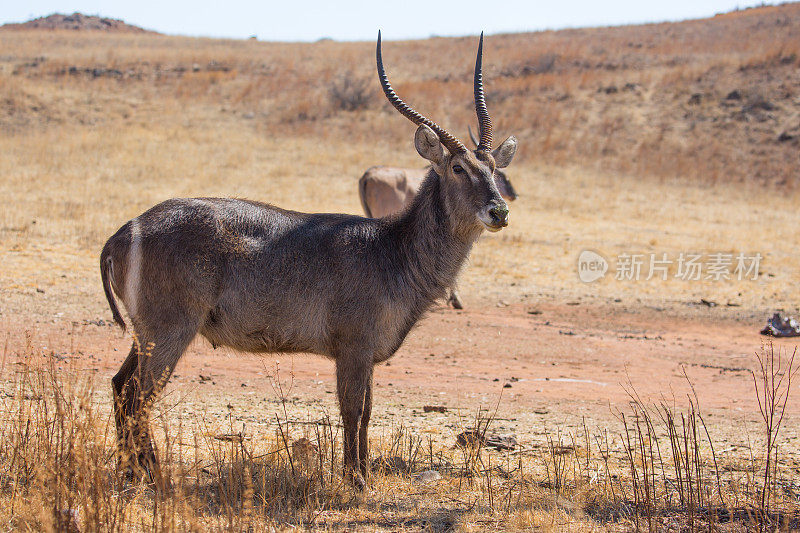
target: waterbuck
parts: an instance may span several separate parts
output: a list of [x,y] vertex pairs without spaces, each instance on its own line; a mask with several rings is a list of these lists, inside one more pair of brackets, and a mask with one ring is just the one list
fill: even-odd
[[[384,166],[372,166],[359,178],[358,187],[360,200],[366,216],[372,218],[378,218],[399,212],[414,199],[423,181],[430,170],[430,166],[421,169],[415,168],[403,168]],[[512,201],[517,198],[517,194],[513,186],[505,173],[496,167],[494,177],[499,192],[506,201]],[[455,283],[450,289],[447,302],[457,309],[463,308]],[[479,144],[471,130],[468,126],[468,132],[474,146]]]
[[305,214],[247,200],[217,198],[171,199],[159,204],[123,225],[105,244],[100,259],[102,282],[115,322],[125,327],[113,294],[125,304],[136,337],[126,360],[112,380],[120,454],[131,469],[161,479],[148,427],[148,413],[155,394],[161,389],[192,339],[199,333],[213,344],[248,352],[308,352],[330,357],[335,361],[338,399],[344,428],[344,470],[355,486],[363,490],[367,468],[367,430],[372,407],[374,365],[390,358],[425,311],[452,283],[482,230],[498,231],[507,225],[509,211],[492,178],[495,168],[509,165],[518,145],[513,136],[492,151],[492,127],[485,103],[481,72],[483,35],[480,40],[474,74],[474,93],[480,140],[476,150],[470,152],[458,139],[405,104],[393,91],[382,65],[380,31],[376,49],[377,68],[383,91],[394,107],[416,125],[415,148],[432,165],[414,201],[399,214],[375,220],[344,214]]

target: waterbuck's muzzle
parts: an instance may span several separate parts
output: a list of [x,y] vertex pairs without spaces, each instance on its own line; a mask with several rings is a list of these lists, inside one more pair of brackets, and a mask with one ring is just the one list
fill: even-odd
[[508,220],[509,210],[506,203],[501,201],[489,205],[479,214],[479,218],[487,230],[493,232],[499,231],[503,228],[508,226]]

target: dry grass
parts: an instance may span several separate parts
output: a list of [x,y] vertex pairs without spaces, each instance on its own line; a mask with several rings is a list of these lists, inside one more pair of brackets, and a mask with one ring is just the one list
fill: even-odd
[[[631,389],[631,406],[620,413],[617,427],[592,428],[585,422],[578,434],[551,429],[544,446],[526,444],[512,451],[496,451],[477,445],[443,447],[400,425],[372,437],[374,466],[368,494],[355,493],[341,477],[340,427],[329,418],[301,420],[288,415],[283,378],[276,374],[277,413],[272,428],[259,431],[233,425],[233,417],[215,422],[198,411],[188,414],[174,397],[160,403],[153,419],[166,487],[126,479],[117,469],[113,423],[107,396],[97,391],[94,376],[75,366],[60,369],[63,358],[30,349],[26,365],[3,365],[0,416],[0,521],[13,529],[77,531],[177,530],[271,530],[288,528],[338,530],[543,530],[548,531],[689,530],[693,531],[788,530],[800,527],[793,470],[782,463],[776,443],[794,372],[793,359],[768,347],[758,356],[755,393],[775,400],[764,404],[763,438],[735,457],[716,448],[695,397],[684,412],[665,401],[658,405],[645,405]],[[464,428],[482,436],[493,432],[493,412],[479,411]],[[435,470],[442,479],[424,480],[420,476]]]

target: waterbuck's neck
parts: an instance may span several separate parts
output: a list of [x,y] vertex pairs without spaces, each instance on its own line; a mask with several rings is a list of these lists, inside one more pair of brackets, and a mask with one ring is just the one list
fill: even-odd
[[414,200],[398,215],[389,219],[388,236],[397,254],[398,273],[406,284],[412,286],[416,295],[424,305],[429,305],[433,300],[444,296],[447,288],[453,285],[458,274],[480,232],[471,228],[466,231],[460,228],[445,198],[444,187],[440,177],[430,168]]

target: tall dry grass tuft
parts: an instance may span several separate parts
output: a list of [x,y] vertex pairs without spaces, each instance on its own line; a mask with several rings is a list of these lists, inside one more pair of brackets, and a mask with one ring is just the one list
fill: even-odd
[[779,491],[778,458],[779,449],[777,441],[784,418],[793,379],[798,369],[794,364],[796,347],[787,362],[778,349],[777,355],[771,341],[767,347],[762,347],[761,351],[756,353],[758,364],[757,370],[752,373],[755,391],[763,424],[763,432],[765,439],[763,483],[761,487],[758,511],[762,530],[774,529],[775,524],[772,510],[777,507],[775,499]]
[[93,375],[75,370],[57,370],[55,356],[48,356],[44,365],[37,368],[20,365],[11,373],[3,373],[2,423],[0,436],[0,520],[16,529],[72,531],[120,531],[139,528],[150,530],[261,529],[278,521],[303,523],[313,513],[352,499],[338,473],[341,468],[336,455],[328,452],[335,448],[335,434],[315,425],[314,454],[295,458],[292,465],[291,449],[278,440],[262,442],[260,446],[248,446],[249,436],[244,432],[219,434],[199,419],[191,431],[186,420],[160,412],[155,418],[159,454],[166,487],[155,487],[144,480],[130,479],[117,466],[115,434],[107,400],[101,402]]
[[19,529],[74,530],[79,523],[97,529],[118,530],[128,519],[124,498],[119,497],[120,487],[114,474],[113,441],[110,437],[107,412],[99,412],[92,379],[56,372],[52,359],[48,367],[35,371],[20,364],[11,376],[4,374],[2,406],[3,422],[0,432],[0,480],[5,522]]

